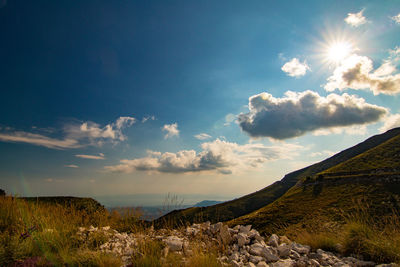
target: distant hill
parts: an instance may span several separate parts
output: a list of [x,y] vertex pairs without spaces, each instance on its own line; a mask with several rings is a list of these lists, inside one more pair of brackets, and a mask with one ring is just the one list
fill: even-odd
[[97,211],[100,212],[104,212],[105,210],[104,206],[99,203],[99,202],[92,198],[86,198],[66,196],[55,196],[51,197],[24,197],[20,198],[23,199],[29,202],[34,202],[52,204],[67,206],[73,206],[77,209],[80,210],[84,210],[89,213],[93,213]]
[[[281,197],[272,203],[251,213],[235,219],[229,223],[233,225],[240,224],[251,224],[262,232],[270,233],[284,230],[287,233],[295,233],[302,228],[306,228],[316,230],[317,228],[335,225],[340,226],[346,215],[350,214],[357,209],[365,209],[371,216],[383,218],[392,212],[400,212],[400,134],[348,160],[336,165],[313,176],[305,177]],[[398,128],[389,132],[389,134],[396,133]]]
[[224,201],[208,200],[204,200],[202,201],[197,203],[192,206],[194,207],[206,207],[222,203]]
[[307,167],[285,175],[282,180],[276,182],[265,188],[251,194],[230,201],[207,207],[194,207],[181,210],[175,210],[156,220],[156,225],[161,224],[166,221],[170,223],[178,223],[183,221],[189,223],[207,221],[215,222],[222,221],[228,221],[250,213],[266,206],[277,200],[281,197],[300,181],[309,177],[313,177],[318,174],[348,160],[353,158],[371,149],[380,145],[394,137],[400,135],[400,128],[396,128],[383,133],[369,138],[363,142],[345,150],[325,160]]

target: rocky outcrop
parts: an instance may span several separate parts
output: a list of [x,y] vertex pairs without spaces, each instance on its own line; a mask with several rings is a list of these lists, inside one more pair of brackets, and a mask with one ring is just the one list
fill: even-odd
[[108,240],[98,247],[102,252],[111,253],[120,256],[126,266],[131,264],[130,260],[135,253],[139,242],[149,240],[156,240],[160,241],[164,244],[163,257],[166,257],[170,253],[177,253],[182,255],[182,266],[184,266],[186,258],[192,256],[194,247],[201,247],[205,251],[211,247],[218,247],[220,252],[218,259],[223,266],[246,267],[295,267],[318,266],[346,267],[351,266],[375,266],[384,267],[399,266],[394,264],[385,264],[377,265],[373,262],[360,260],[352,257],[341,257],[332,253],[321,250],[312,251],[309,246],[290,241],[287,237],[274,234],[267,238],[262,237],[257,230],[251,228],[250,224],[246,226],[238,225],[233,228],[231,228],[221,223],[211,224],[208,222],[200,224],[194,224],[186,229],[176,230],[167,230],[163,229],[155,231],[151,228],[144,234],[134,234],[120,233],[107,227],[99,228],[92,227],[88,228],[79,228],[78,235],[81,241],[90,240],[91,236],[99,233],[106,237]]

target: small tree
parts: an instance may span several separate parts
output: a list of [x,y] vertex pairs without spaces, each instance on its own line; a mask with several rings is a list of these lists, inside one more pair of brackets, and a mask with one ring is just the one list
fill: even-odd
[[6,194],[5,190],[4,190],[0,188],[0,197],[5,196],[6,196]]

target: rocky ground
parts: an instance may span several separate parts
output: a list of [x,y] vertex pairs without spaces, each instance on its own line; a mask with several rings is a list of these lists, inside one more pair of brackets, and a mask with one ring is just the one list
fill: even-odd
[[360,260],[353,257],[345,257],[321,250],[311,251],[310,247],[293,242],[284,236],[279,236],[274,234],[269,237],[262,237],[257,230],[251,228],[250,224],[246,226],[238,225],[233,228],[231,228],[221,223],[211,224],[207,222],[202,224],[196,224],[181,230],[168,230],[164,229],[158,230],[149,229],[145,234],[134,234],[120,233],[108,227],[97,228],[93,227],[79,229],[78,236],[82,241],[89,240],[95,235],[101,235],[105,238],[105,242],[99,246],[100,250],[120,256],[127,267],[131,264],[132,255],[139,253],[137,249],[139,242],[154,241],[161,241],[164,245],[162,253],[164,259],[170,252],[182,255],[182,266],[184,266],[187,258],[192,256],[196,249],[200,249],[204,251],[213,247],[218,249],[219,254],[218,259],[224,266],[231,266],[262,267],[269,266],[274,267],[331,266],[335,267],[356,266],[379,266],[381,267],[400,266],[395,264],[382,264],[378,265],[373,262]]

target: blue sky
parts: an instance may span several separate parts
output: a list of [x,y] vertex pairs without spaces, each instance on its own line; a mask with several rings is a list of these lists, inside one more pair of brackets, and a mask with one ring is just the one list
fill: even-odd
[[39,1],[23,1],[3,0],[0,4],[0,90],[0,187],[11,193],[22,195],[118,196],[139,194],[156,195],[176,194],[185,197],[189,203],[191,197],[229,199],[258,190],[282,178],[285,173],[309,165],[357,143],[372,135],[400,125],[400,75],[398,71],[400,56],[400,8],[397,1],[218,1]]

